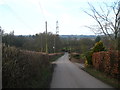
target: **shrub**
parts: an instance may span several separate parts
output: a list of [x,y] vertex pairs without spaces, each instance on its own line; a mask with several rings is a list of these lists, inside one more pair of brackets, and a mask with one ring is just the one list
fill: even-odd
[[84,66],[87,67],[88,65],[88,61],[86,59],[85,62]]
[[93,52],[91,51],[87,51],[89,52],[85,52],[87,53],[85,54],[88,65],[92,65],[92,56]]
[[100,41],[96,43],[92,50],[94,52],[105,51],[105,46],[104,48],[103,43],[104,42]]
[[105,51],[105,46],[104,48],[103,43],[104,42],[100,41],[95,44],[95,45],[90,51],[86,52],[85,56],[89,65],[92,65],[92,56],[94,52]]
[[84,54],[80,54],[80,58],[84,60],[85,60],[85,55]]

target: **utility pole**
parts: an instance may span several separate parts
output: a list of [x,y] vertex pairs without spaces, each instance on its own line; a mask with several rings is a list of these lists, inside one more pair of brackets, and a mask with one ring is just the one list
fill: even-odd
[[56,21],[56,34],[54,36],[54,48],[53,46],[54,50],[54,54],[56,51],[56,36],[58,36],[59,30],[58,21]]
[[46,53],[48,53],[48,47],[47,36],[47,21],[45,22],[46,34]]
[[55,39],[56,35],[54,35],[54,47],[53,45],[54,52],[55,54],[55,42],[56,44]]
[[42,39],[42,33],[40,34],[41,44],[41,53],[43,50]]

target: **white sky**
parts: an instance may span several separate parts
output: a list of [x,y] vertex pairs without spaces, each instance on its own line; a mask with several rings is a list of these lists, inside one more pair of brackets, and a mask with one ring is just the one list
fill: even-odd
[[45,31],[45,21],[47,21],[48,25],[48,32],[50,32],[55,33],[56,29],[56,22],[58,19],[59,30],[59,34],[62,35],[72,35],[70,34],[77,35],[81,35],[81,34],[85,35],[89,35],[94,34],[92,31],[87,28],[83,27],[86,26],[87,26],[95,24],[95,22],[92,18],[85,14],[82,10],[89,10],[89,8],[87,2],[93,3],[92,4],[96,7],[103,2],[107,2],[108,3],[116,0],[0,0],[0,25],[5,31],[7,33],[14,30],[16,36],[17,35],[31,35]]

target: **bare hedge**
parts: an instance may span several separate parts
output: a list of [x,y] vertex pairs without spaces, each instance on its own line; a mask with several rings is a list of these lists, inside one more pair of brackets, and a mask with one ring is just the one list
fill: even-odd
[[49,56],[47,54],[38,52],[27,51],[18,49],[14,47],[9,47],[3,46],[2,55],[2,78],[3,88],[42,88],[47,87],[47,85],[49,81],[51,74],[51,65],[49,61]]
[[93,53],[92,58],[92,62],[94,67],[98,70],[105,72],[106,74],[118,79],[119,79],[120,82],[120,52],[119,51],[111,50],[109,51],[104,51]]

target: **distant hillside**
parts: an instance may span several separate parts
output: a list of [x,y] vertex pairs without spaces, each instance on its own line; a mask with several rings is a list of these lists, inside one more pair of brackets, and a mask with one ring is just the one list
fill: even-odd
[[[96,35],[58,35],[62,38],[78,38],[76,39],[84,38],[88,38],[95,39],[96,37]],[[18,36],[21,37],[19,36],[23,37],[21,36],[26,37],[34,37],[36,35],[16,35],[14,36]]]
[[65,38],[79,38],[77,39],[84,38],[96,38],[96,36],[94,35],[60,35],[60,37]]

